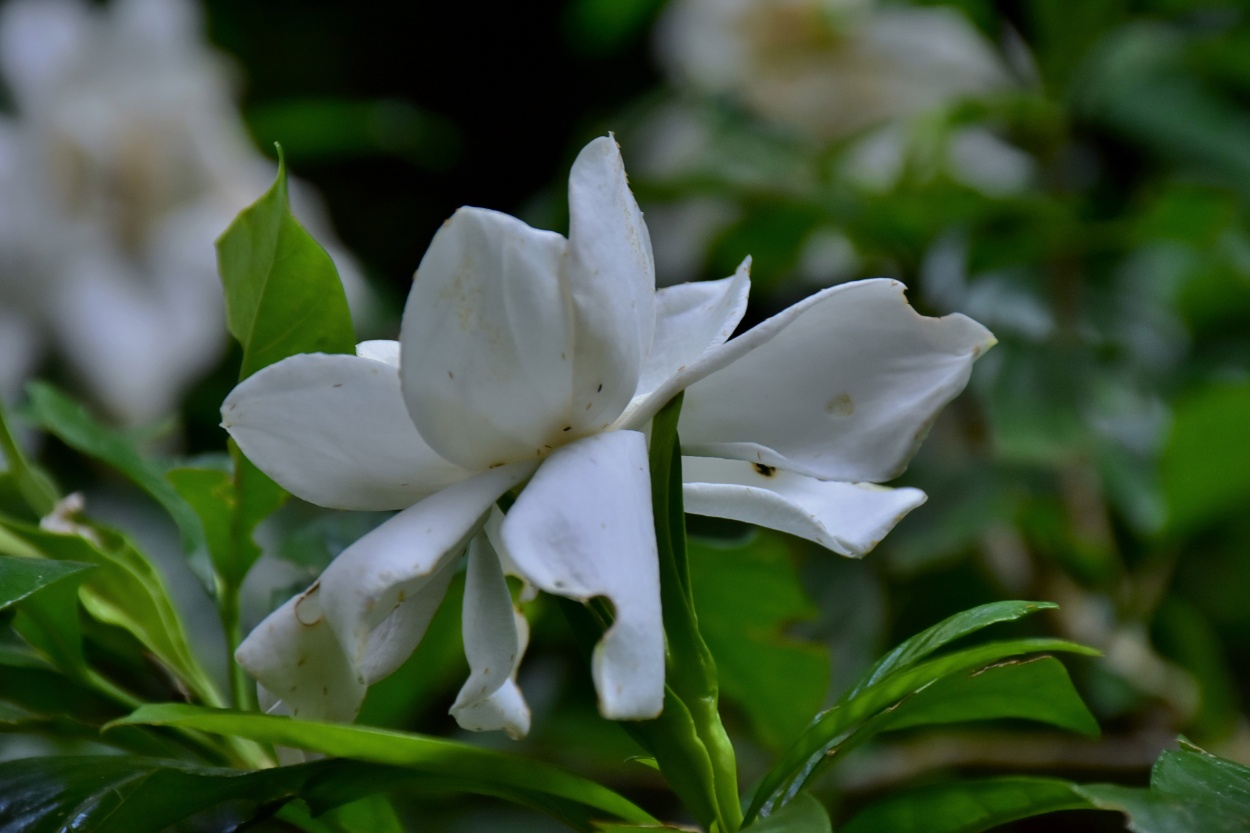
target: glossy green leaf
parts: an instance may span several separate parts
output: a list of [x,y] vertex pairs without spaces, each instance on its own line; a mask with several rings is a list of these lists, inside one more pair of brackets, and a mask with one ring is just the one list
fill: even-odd
[[1128,828],[1136,833],[1243,833],[1250,824],[1250,768],[1206,753],[1182,739],[1182,749],[1164,751],[1153,766],[1150,789],[1136,789],[1114,785],[1080,785],[1075,790],[1098,808],[1121,811],[1129,817]]
[[[991,643],[954,652],[926,662],[899,669],[852,695],[848,695],[832,708],[818,716],[804,734],[761,781],[747,815],[748,819],[773,811],[792,799],[804,788],[820,767],[827,751],[838,744],[859,724],[946,677],[980,669],[1009,658],[1030,654],[1053,652],[1069,652],[1088,655],[1099,654],[1096,650],[1063,640],[1039,638]],[[874,729],[884,728],[885,718]]]
[[275,184],[253,204],[242,211],[217,241],[218,266],[225,292],[228,328],[244,349],[240,380],[266,366],[296,353],[353,353],[355,340],[347,299],[336,269],[328,254],[302,227],[290,212],[285,164],[279,154],[279,168]]
[[904,641],[881,658],[861,677],[844,698],[848,699],[894,672],[910,666],[951,642],[994,624],[1016,620],[1042,610],[1057,608],[1056,604],[1049,602],[1017,601],[1001,601],[983,605],[956,614]]
[[92,568],[91,564],[66,561],[61,562],[44,559],[24,557],[0,556],[0,611],[29,597],[37,591],[74,576]]
[[[63,672],[79,678],[87,676],[88,672],[83,652],[79,612],[79,596],[77,584],[84,575],[78,571],[73,578],[45,586],[31,597],[19,604],[12,626],[21,637]],[[92,565],[79,565],[85,569]]]
[[63,756],[0,762],[0,833],[59,833],[70,830],[89,830],[93,833],[157,833],[178,824],[183,831],[236,829],[264,807],[309,794],[315,804],[320,785],[352,775],[353,762],[327,761],[299,766],[250,771],[194,766],[183,762],[126,756]]
[[158,502],[168,513],[178,527],[184,548],[188,554],[192,568],[208,589],[214,587],[205,534],[200,518],[178,492],[164,477],[163,466],[142,456],[130,441],[121,434],[98,423],[77,403],[51,385],[35,382],[28,386],[31,412],[40,425],[75,450],[105,463],[124,475]]
[[858,723],[810,756],[797,775],[785,787],[781,799],[787,801],[801,795],[800,791],[829,769],[846,759],[851,751],[884,731],[936,723],[969,722],[1010,718],[1036,721],[1095,735],[1100,728],[1073,687],[1062,664],[1052,657],[1040,657],[1032,660],[1010,660],[971,672],[943,677],[905,697],[893,705]]
[[1053,657],[1039,657],[1031,660],[1009,661],[967,674],[944,677],[926,688],[913,701],[906,701],[888,725],[889,730],[921,725],[1012,718],[1036,721],[1092,736],[1100,734],[1098,723],[1076,691],[1063,664]]
[[221,704],[220,696],[191,650],[184,628],[161,577],[152,564],[122,535],[101,527],[85,528],[84,534],[75,535],[52,532],[33,526],[0,519],[0,527],[27,547],[32,547],[50,559],[97,565],[84,577],[80,597],[86,610],[98,620],[127,630],[160,660],[193,692],[208,704]]
[[211,709],[182,704],[164,704],[143,707],[113,725],[154,725],[178,727],[304,749],[327,755],[411,769],[436,776],[482,785],[482,789],[506,788],[547,796],[630,821],[643,823],[655,821],[647,814],[617,794],[593,782],[556,767],[459,742],[361,726],[318,723],[260,714]]
[[1075,785],[1058,779],[1023,777],[1005,777],[985,780],[965,780],[928,786],[895,794],[868,807],[839,829],[839,833],[980,833],[1012,821],[1057,811],[1089,808],[1089,803],[1074,789]]
[[773,814],[758,821],[747,829],[758,833],[831,833],[832,829],[828,814],[819,801],[809,794],[802,794]]

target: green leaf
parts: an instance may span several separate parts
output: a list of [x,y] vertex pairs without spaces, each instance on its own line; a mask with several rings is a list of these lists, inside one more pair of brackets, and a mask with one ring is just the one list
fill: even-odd
[[226,575],[240,583],[261,552],[253,537],[256,527],[283,504],[288,497],[287,493],[246,458],[231,438],[229,442],[230,455],[234,463],[234,504],[236,509],[231,522],[231,543],[232,551],[229,561],[229,570]]
[[1171,435],[1165,448],[1161,470],[1170,531],[1181,534],[1222,517],[1244,505],[1250,494],[1250,450],[1244,442],[1244,428],[1250,418],[1250,383],[1217,385],[1197,391],[1181,399],[1175,406]]
[[700,631],[715,658],[721,692],[742,707],[760,739],[773,749],[783,749],[801,734],[813,714],[822,706],[829,682],[830,662],[827,648],[790,638],[784,630],[793,622],[813,618],[817,612],[803,591],[786,546],[776,535],[759,534],[743,545],[727,548],[690,541],[689,562]]
[[126,629],[161,661],[193,692],[208,704],[221,704],[220,696],[192,652],[181,621],[160,575],[149,561],[122,535],[98,526],[86,528],[83,535],[61,534],[0,518],[0,528],[28,547],[33,547],[49,559],[97,565],[96,569],[84,576],[80,597],[86,610],[97,620]]
[[228,329],[244,348],[240,379],[244,379],[264,367],[296,353],[354,353],[355,339],[345,292],[331,258],[295,219],[289,208],[286,167],[279,147],[279,168],[275,184],[253,204],[242,211],[217,241],[218,264],[226,299]]
[[210,709],[182,704],[162,704],[143,707],[112,725],[151,725],[170,726],[241,737],[260,742],[301,748],[327,755],[406,768],[479,786],[484,790],[501,788],[546,796],[632,822],[649,823],[655,819],[619,795],[587,779],[546,764],[453,741],[367,727],[309,722],[260,714]]
[[1209,754],[1188,743],[1182,738],[1183,749],[1164,751],[1153,766],[1150,790],[1108,785],[1085,785],[1076,787],[1076,791],[1098,808],[1121,811],[1129,817],[1129,829],[1138,833],[1244,833],[1250,820],[1250,768]]
[[193,766],[182,762],[126,756],[64,756],[0,762],[0,833],[59,833],[66,830],[89,830],[95,833],[157,833],[178,824],[181,831],[237,829],[267,805],[289,801],[304,792],[315,794],[319,784],[349,774],[347,762],[330,761],[300,766],[251,771]]
[[[987,644],[951,653],[921,664],[899,668],[873,684],[853,694],[848,694],[832,708],[818,716],[804,734],[763,779],[756,791],[747,818],[768,813],[786,803],[799,793],[824,765],[827,751],[841,743],[856,726],[946,677],[980,669],[1008,658],[1028,654],[1063,651],[1096,656],[1098,651],[1068,641],[1042,638],[1017,640]],[[871,731],[880,731],[888,723],[889,715],[884,715]]]
[[892,730],[922,725],[1009,718],[1033,720],[1095,737],[1100,731],[1098,724],[1074,688],[1063,664],[1053,657],[1045,656],[1023,661],[1009,661],[967,674],[946,677],[923,689],[914,700],[905,701],[887,725]]
[[[83,577],[82,572],[75,572],[76,580],[57,582],[44,587],[33,596],[20,603],[12,627],[21,637],[62,671],[76,678],[85,679],[89,673],[83,653],[80,624],[77,581]],[[89,568],[93,565],[78,565],[83,568]]]
[[51,513],[60,497],[50,478],[28,460],[17,443],[10,429],[2,402],[0,402],[0,453],[7,463],[8,470],[12,474],[18,491],[34,515],[40,517]]
[[1012,821],[1057,811],[1089,808],[1089,804],[1069,782],[1056,779],[1024,777],[1005,777],[978,781],[966,780],[928,786],[892,795],[868,807],[839,829],[839,833],[972,833],[991,830]]
[[97,423],[80,405],[52,386],[42,382],[33,382],[28,387],[31,413],[40,425],[73,449],[107,464],[125,476],[155,499],[168,513],[179,529],[183,546],[189,557],[191,567],[207,588],[214,587],[204,528],[198,515],[164,476],[163,466],[144,458],[124,436]]
[[852,687],[844,699],[850,698],[892,673],[910,666],[951,642],[994,624],[1016,620],[1042,610],[1058,608],[1056,604],[1049,602],[1019,601],[1002,601],[983,605],[956,614],[901,643],[876,662]]
[[832,829],[828,814],[820,802],[809,794],[803,794],[773,814],[758,821],[749,828],[757,833],[831,833]]
[[90,569],[93,565],[85,563],[51,561],[44,559],[24,557],[0,556],[0,611],[31,596],[38,591]]
[[332,820],[341,828],[352,833],[406,833],[390,801],[383,795],[373,795],[339,807],[327,813],[327,817]]

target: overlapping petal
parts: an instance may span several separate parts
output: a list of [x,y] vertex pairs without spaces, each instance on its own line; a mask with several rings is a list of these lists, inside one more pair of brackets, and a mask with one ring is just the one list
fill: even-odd
[[680,372],[729,339],[745,312],[750,288],[750,258],[748,257],[731,277],[715,281],[680,284],[659,290],[656,294],[656,327],[635,396],[644,397],[669,378]]
[[560,234],[536,230],[508,215],[483,209],[462,208],[436,234],[419,267],[404,312],[401,340],[401,372],[403,393],[413,422],[430,446],[447,459],[474,470],[484,470],[493,464],[535,459],[557,443],[570,418],[573,370],[573,331],[559,279],[566,245]]
[[515,739],[527,735],[530,725],[530,712],[515,681],[515,676],[528,640],[528,625],[523,615],[514,607],[499,559],[484,532],[479,534],[469,543],[462,622],[465,652],[471,671],[450,711],[463,728],[475,731],[504,730]]
[[750,462],[709,458],[685,457],[683,461],[684,497],[686,512],[741,521],[803,537],[845,556],[859,557],[870,551],[908,513],[926,500],[925,493],[913,488],[887,488],[868,483],[849,483],[821,480]]
[[569,186],[570,231],[563,277],[573,316],[575,359],[573,381],[573,429],[579,435],[607,428],[633,399],[655,326],[654,263],[650,239],[640,210],[629,188],[619,150],[612,137],[600,137],[584,147],[571,168]]
[[648,719],[660,714],[664,689],[664,642],[659,593],[658,557],[652,513],[646,439],[634,431],[619,431],[591,436],[556,450],[544,463],[510,509],[499,530],[499,544],[522,577],[548,593],[583,601],[605,596],[613,605],[614,621],[595,650],[592,670],[603,716],[612,719]]
[[405,508],[438,489],[469,477],[471,473],[439,457],[423,440],[410,419],[401,394],[398,372],[393,366],[371,359],[341,355],[299,354],[265,368],[238,385],[222,405],[223,424],[249,459],[286,489],[304,500],[323,506],[346,509],[385,510]]
[[683,448],[693,455],[739,459],[826,479],[853,482],[882,482],[898,475],[925,436],[937,412],[965,387],[975,359],[996,341],[988,330],[963,315],[923,318],[907,304],[902,283],[881,279],[840,285],[814,295],[721,347],[667,385],[694,381],[687,390],[680,423]]
[[235,654],[237,662],[257,679],[263,690],[280,703],[281,712],[305,719],[349,722],[354,719],[365,696],[366,685],[320,610],[319,586],[315,585],[306,592],[289,600],[272,613],[243,640]]
[[319,580],[321,608],[349,658],[369,683],[389,674],[411,654],[422,637],[450,578],[448,567],[482,525],[492,505],[504,493],[528,477],[536,464],[522,463],[497,468],[448,487],[397,514],[347,548],[326,569]]

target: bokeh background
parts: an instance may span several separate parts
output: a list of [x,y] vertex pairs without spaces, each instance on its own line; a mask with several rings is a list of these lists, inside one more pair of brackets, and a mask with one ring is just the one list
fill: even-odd
[[[164,455],[221,452],[217,407],[238,373],[213,296],[211,239],[268,184],[277,141],[303,190],[295,209],[337,257],[367,336],[394,337],[410,277],[438,225],[463,203],[503,210],[544,228],[565,230],[564,185],[571,159],[589,138],[614,130],[651,227],[661,283],[724,277],[748,254],[754,258],[751,323],[826,285],[879,275],[902,279],[921,313],[965,312],[990,327],[1001,342],[978,365],[968,392],[942,415],[902,483],[923,487],[931,498],[861,563],[842,560],[805,542],[692,518],[695,580],[746,775],[758,774],[819,709],[890,645],[956,611],[1001,598],[1051,599],[1063,607],[1030,627],[1099,646],[1105,658],[1067,663],[1105,731],[1094,741],[1012,726],[895,735],[858,753],[821,791],[840,818],[883,792],[951,773],[1031,772],[1144,785],[1150,763],[1178,732],[1230,759],[1250,763],[1245,697],[1250,680],[1250,8],[1235,0],[875,2],[848,0],[582,0],[517,4],[125,0],[105,2],[0,2],[0,66],[6,82],[0,148],[0,359],[7,405],[20,405],[23,380],[50,378]],[[482,739],[603,777],[655,807],[663,791],[618,728],[600,720],[562,618],[539,599],[529,612],[536,632],[520,679],[536,715],[528,740]],[[444,734],[455,730],[445,712],[465,674],[453,591],[414,660],[370,694],[362,721]],[[274,522],[251,591],[253,621],[379,518],[288,506]],[[150,541],[191,609],[204,607],[151,507],[62,446],[31,431],[26,439],[62,482]],[[486,802],[423,797],[404,806],[418,830],[549,829],[547,823]],[[1018,824],[1013,830],[1122,830],[1116,815],[1088,812]],[[189,356],[136,379],[154,354]],[[183,346],[193,320],[209,330]],[[203,644],[219,642],[205,613]]]

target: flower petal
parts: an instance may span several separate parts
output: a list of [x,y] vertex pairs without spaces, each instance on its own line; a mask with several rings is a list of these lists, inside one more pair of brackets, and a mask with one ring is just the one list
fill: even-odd
[[58,82],[73,63],[81,58],[92,32],[93,18],[85,4],[71,0],[16,0],[5,5],[0,15],[0,62],[7,84],[23,109],[37,108],[41,96],[46,97],[50,86]]
[[344,652],[339,641],[321,613],[318,585],[314,585],[305,593],[291,599],[268,616],[245,638],[236,651],[235,658],[259,683],[263,690],[281,703],[270,704],[269,709],[304,719],[349,722],[354,719],[365,696],[366,686],[357,669]]
[[745,313],[750,285],[750,258],[748,257],[731,277],[715,281],[680,284],[659,290],[656,294],[656,328],[635,396],[643,396],[729,338]]
[[398,368],[400,359],[400,346],[398,341],[392,340],[370,340],[357,344],[356,355],[360,357],[375,360]]
[[440,455],[469,469],[483,470],[497,463],[536,459],[548,447],[556,445],[569,421],[573,367],[572,333],[559,278],[566,242],[559,234],[536,230],[507,215],[478,208],[462,208],[437,232],[420,265],[405,308],[401,336],[401,374],[405,402],[421,435]]
[[471,672],[450,711],[462,728],[474,731],[505,730],[513,738],[523,737],[530,728],[530,712],[515,682],[515,676],[528,640],[527,621],[515,608],[497,555],[483,531],[469,543],[462,621],[465,651]]
[[303,499],[322,506],[344,509],[382,510],[404,508],[451,483],[466,479],[470,473],[436,455],[417,432],[405,408],[396,369],[376,360],[344,355],[300,354],[264,368],[237,386],[222,404],[223,424],[250,460],[289,491]]
[[603,716],[612,719],[650,719],[662,709],[664,688],[664,639],[659,596],[658,558],[652,513],[646,441],[644,435],[629,430],[590,436],[556,450],[542,465],[508,512],[500,528],[498,544],[525,579],[549,593],[583,601],[604,595],[615,609],[615,620],[596,648],[593,661],[593,674]]
[[569,186],[570,230],[564,280],[572,304],[575,359],[572,392],[574,429],[577,434],[598,432],[612,423],[634,397],[655,326],[654,295],[654,261],[647,229],[640,210],[629,188],[619,150],[612,137],[600,137],[584,147],[571,168]]
[[533,471],[535,463],[521,463],[498,468],[453,485],[404,510],[349,546],[329,565],[320,578],[322,610],[349,657],[369,684],[390,673],[409,656],[419,642],[450,578],[450,565],[483,523],[488,511],[499,496],[525,479]]
[[668,401],[668,390],[693,381],[686,393],[680,424],[683,449],[693,455],[741,459],[829,480],[876,483],[897,476],[918,447],[938,411],[964,388],[976,358],[996,342],[987,329],[963,315],[923,318],[907,304],[902,283],[881,279],[839,285],[812,296],[722,346],[664,385],[630,419],[636,423],[655,402]]
[[709,458],[683,457],[684,499],[686,512],[741,521],[803,537],[845,556],[859,557],[870,551],[910,511],[925,502],[926,494],[914,488],[892,489],[871,484],[827,481],[743,461]]

